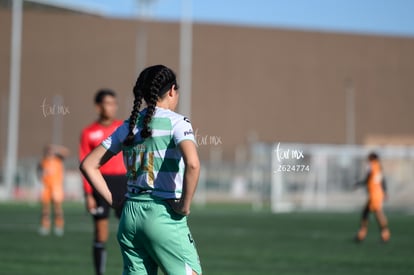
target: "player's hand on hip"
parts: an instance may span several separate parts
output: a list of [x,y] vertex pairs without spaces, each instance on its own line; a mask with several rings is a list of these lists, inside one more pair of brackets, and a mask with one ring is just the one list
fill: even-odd
[[112,203],[111,207],[115,209],[122,209],[126,200],[126,199],[127,198],[123,197],[119,199],[114,199]]
[[167,202],[173,210],[175,212],[179,214],[184,216],[188,216],[190,213],[190,208],[184,207],[184,205],[182,201],[181,200],[177,200],[171,199],[172,200],[167,200]]

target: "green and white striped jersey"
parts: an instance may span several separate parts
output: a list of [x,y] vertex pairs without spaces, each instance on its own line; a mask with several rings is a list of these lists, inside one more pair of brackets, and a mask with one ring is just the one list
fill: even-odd
[[151,192],[154,196],[167,199],[178,199],[181,197],[185,167],[182,155],[178,147],[179,143],[185,140],[190,140],[196,143],[191,123],[187,118],[170,110],[157,107],[149,126],[152,131],[152,137],[144,139],[141,138],[140,133],[146,109],[140,112],[136,126],[134,129],[135,139],[133,145],[129,146],[122,145],[128,134],[129,120],[127,120],[110,136],[102,142],[102,145],[113,153],[116,154],[122,151],[125,165],[127,170],[128,184],[128,196],[142,192]]

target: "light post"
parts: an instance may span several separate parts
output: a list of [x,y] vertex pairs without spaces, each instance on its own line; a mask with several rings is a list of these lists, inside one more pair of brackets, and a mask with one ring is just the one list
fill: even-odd
[[9,109],[8,116],[7,139],[6,157],[4,175],[4,180],[5,194],[6,198],[10,198],[13,183],[15,179],[17,168],[17,160],[19,129],[19,112],[20,90],[21,59],[21,48],[22,26],[23,4],[23,0],[13,0],[12,5],[11,53],[10,82]]

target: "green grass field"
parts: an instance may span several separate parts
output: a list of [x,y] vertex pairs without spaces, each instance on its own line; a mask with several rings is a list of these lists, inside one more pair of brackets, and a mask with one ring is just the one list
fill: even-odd
[[[378,230],[372,219],[369,237],[361,244],[352,243],[352,238],[357,228],[358,213],[341,214],[325,213],[307,213],[273,214],[266,212],[253,212],[247,208],[222,205],[222,206],[193,207],[189,222],[192,232],[197,244],[203,268],[204,274],[279,274],[294,275],[303,274],[328,275],[341,274],[348,275],[371,274],[414,274],[414,216],[400,213],[389,213],[390,226],[392,233],[392,241],[387,244],[380,244]],[[66,230],[64,237],[49,236],[43,237],[36,235],[40,216],[40,205],[8,203],[0,205],[0,273],[11,275],[43,275],[47,274],[72,275],[93,274],[91,259],[92,227],[91,218],[85,213],[82,204],[65,204]],[[118,246],[115,239],[116,219],[112,218],[111,227],[111,238],[108,244],[108,256],[107,274],[122,274],[122,264]]]

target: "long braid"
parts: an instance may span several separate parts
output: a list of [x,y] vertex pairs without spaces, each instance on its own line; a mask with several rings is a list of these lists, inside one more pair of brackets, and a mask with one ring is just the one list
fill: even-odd
[[139,112],[143,97],[141,92],[136,88],[138,87],[134,87],[134,96],[135,94],[134,104],[129,120],[129,132],[127,137],[124,142],[124,146],[125,144],[127,146],[132,144],[135,136],[133,132],[134,129],[136,124],[139,113]]
[[163,71],[160,71],[159,73],[155,75],[150,85],[149,89],[149,93],[147,93],[144,97],[145,100],[147,104],[147,111],[145,116],[143,120],[143,128],[141,132],[141,136],[142,138],[146,138],[151,137],[152,133],[152,131],[149,127],[149,123],[151,122],[152,118],[155,113],[155,110],[156,104],[158,100],[160,91],[162,87],[163,82],[165,82],[164,78],[165,78],[162,74]]
[[155,113],[155,109],[157,100],[157,97],[151,96],[152,97],[147,100],[146,99],[147,105],[147,110],[145,115],[143,119],[143,127],[140,133],[142,138],[144,138],[144,139],[152,136],[152,131],[150,127],[149,126],[150,121],[151,123],[152,118]]

